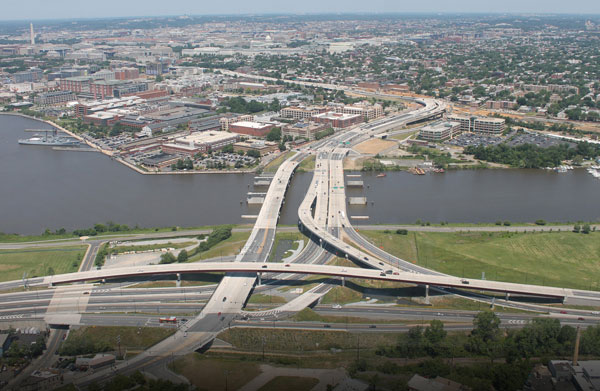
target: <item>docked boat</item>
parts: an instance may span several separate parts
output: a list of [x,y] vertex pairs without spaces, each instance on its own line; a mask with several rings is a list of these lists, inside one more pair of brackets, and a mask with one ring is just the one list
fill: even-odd
[[75,139],[56,135],[56,131],[54,134],[47,134],[50,132],[46,132],[46,134],[42,136],[37,134],[30,138],[26,139],[19,139],[18,143],[22,145],[29,145],[52,146],[76,146],[81,145],[79,141]]

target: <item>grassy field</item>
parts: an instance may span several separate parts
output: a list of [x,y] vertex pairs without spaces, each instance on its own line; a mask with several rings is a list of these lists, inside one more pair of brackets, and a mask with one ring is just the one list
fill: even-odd
[[275,295],[253,294],[248,301],[248,303],[253,304],[283,304],[287,302],[283,297]]
[[253,379],[261,373],[258,363],[254,362],[241,361],[236,359],[208,358],[197,353],[192,353],[174,361],[169,367],[175,372],[187,378],[196,390],[225,390],[227,385],[228,389],[235,390],[240,388]]
[[487,279],[510,282],[535,284],[584,289],[600,289],[600,233],[595,232],[588,235],[565,232],[521,233],[498,232],[454,233],[411,232],[407,235],[364,230],[360,232],[374,243],[387,251],[404,259],[429,268],[453,275],[479,279],[484,271]]
[[388,346],[396,344],[399,333],[349,333],[345,331],[327,331],[268,329],[246,328],[232,328],[219,334],[218,338],[227,341],[239,349],[260,352],[264,343],[265,351],[291,353],[329,350],[330,348],[347,349],[355,347],[359,336],[361,349],[374,348],[381,346]]
[[14,250],[0,250],[0,281],[7,281],[21,279],[26,272],[28,277],[31,278],[35,276],[40,276],[73,272],[77,271],[88,246],[68,246],[66,247],[36,248],[29,248]]
[[313,389],[319,382],[319,380],[315,378],[292,376],[279,376],[274,378],[258,390],[261,391],[277,391],[281,390],[292,391],[308,391]]
[[[117,336],[120,336],[121,342],[121,348],[123,352],[126,349],[145,349],[155,344],[171,335],[175,332],[175,328],[137,327],[96,326],[85,326],[78,329],[71,330],[68,338],[78,339],[79,338],[89,339],[104,344],[108,344],[114,350],[118,350]],[[143,322],[142,318],[140,321]]]
[[312,171],[315,169],[316,157],[317,156],[311,155],[305,159],[299,164],[298,169],[299,172]]
[[[300,240],[304,241],[306,246],[307,237],[302,234],[298,231],[294,232],[282,232],[276,233],[275,238],[269,258],[269,262],[275,262],[275,256],[277,252],[277,249],[279,245],[281,240],[297,241]],[[297,249],[299,244],[294,243],[292,246],[292,249]],[[289,256],[291,252],[287,251],[285,256]]]
[[217,257],[233,255],[237,255],[248,239],[251,233],[250,231],[246,232],[233,232],[230,238],[221,242],[207,251],[201,253],[193,256],[188,259],[191,262]]
[[270,173],[275,173],[279,167],[284,161],[296,153],[292,151],[288,151],[288,152],[282,154],[267,164],[264,169],[263,172]]

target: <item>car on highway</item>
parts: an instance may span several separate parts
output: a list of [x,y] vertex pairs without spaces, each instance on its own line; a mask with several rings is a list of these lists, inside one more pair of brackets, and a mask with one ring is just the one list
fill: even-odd
[[372,329],[376,328],[376,325],[371,325],[368,327]]
[[340,309],[343,307],[339,304],[335,304],[331,307],[334,309]]
[[399,272],[393,272],[393,275],[399,275]]
[[261,268],[266,268],[269,266],[267,265],[262,265]]
[[290,267],[290,264],[285,264],[285,267]]
[[584,321],[586,319],[582,317],[578,317],[577,320],[582,321]]
[[469,283],[469,281],[464,279],[463,280],[462,278],[461,283],[464,284],[468,285]]
[[562,311],[561,309],[560,314],[567,314],[567,312],[563,310]]
[[84,295],[88,295],[91,293],[88,291],[83,292]]
[[327,324],[326,325],[325,323],[324,328],[331,328],[331,325]]
[[224,296],[222,301],[225,302],[227,298],[225,297]]
[[381,276],[386,276],[386,273],[385,272],[381,272],[380,275]]
[[596,315],[600,315],[600,312],[596,311],[592,311],[591,314]]

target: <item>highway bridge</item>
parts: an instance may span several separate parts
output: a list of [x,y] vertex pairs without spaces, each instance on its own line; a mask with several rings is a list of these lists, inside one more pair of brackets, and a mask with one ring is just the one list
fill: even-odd
[[[280,263],[238,262],[211,262],[207,263],[191,263],[160,265],[106,269],[75,273],[55,275],[44,278],[44,283],[51,285],[90,281],[99,281],[117,278],[121,279],[133,277],[181,273],[199,273],[222,272],[237,274],[252,275],[254,279],[260,273],[293,274],[304,275],[309,274],[336,277],[380,280],[384,281],[470,289],[474,290],[512,293],[565,299],[570,297],[574,297],[600,300],[600,293],[596,292],[544,286],[462,278],[451,276],[425,274],[401,271],[368,269],[364,268],[309,264]],[[211,300],[215,299],[222,302],[230,302],[232,291],[222,291],[217,288]],[[223,309],[230,308],[224,305]]]

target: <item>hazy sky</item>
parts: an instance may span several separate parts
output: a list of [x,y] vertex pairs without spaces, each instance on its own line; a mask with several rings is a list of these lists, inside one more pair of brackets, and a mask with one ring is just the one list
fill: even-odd
[[587,13],[600,14],[600,0],[428,0],[424,1],[412,0],[241,0],[216,1],[212,0],[30,0],[21,2],[12,0],[0,0],[0,20],[23,20],[40,19],[139,16],[223,14],[274,13],[294,13],[397,12],[517,12],[540,13]]

